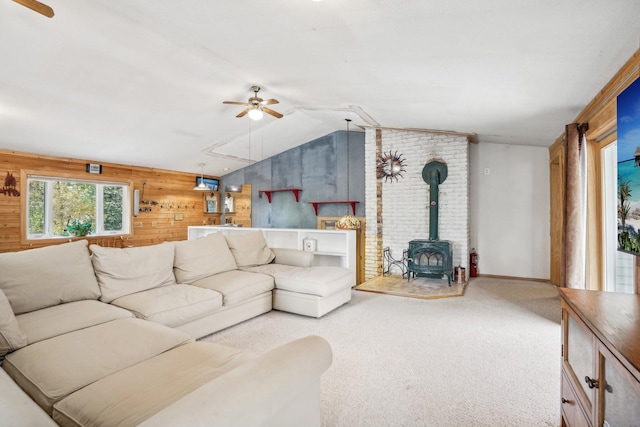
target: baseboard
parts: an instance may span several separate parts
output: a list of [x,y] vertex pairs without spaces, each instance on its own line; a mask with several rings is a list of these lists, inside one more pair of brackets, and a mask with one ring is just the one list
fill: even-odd
[[550,283],[550,279],[530,278],[520,277],[510,276],[492,275],[484,274],[480,274],[476,277],[487,278],[503,279],[512,280],[533,281],[535,282]]

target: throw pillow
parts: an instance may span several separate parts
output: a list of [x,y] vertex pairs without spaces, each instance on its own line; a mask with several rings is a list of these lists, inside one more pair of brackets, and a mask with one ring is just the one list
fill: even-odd
[[102,295],[99,300],[108,303],[120,297],[149,289],[176,283],[173,271],[174,257],[174,242],[165,242],[157,245],[127,248],[108,248],[95,245],[90,246],[92,254],[91,259]]
[[14,351],[27,345],[27,337],[21,329],[8,300],[2,290],[0,290],[0,356],[3,356],[12,351]]
[[96,300],[101,295],[93,270],[89,253],[87,249],[87,239],[73,242],[16,252],[0,253],[0,286],[10,303],[13,311],[16,315],[64,303],[82,300]]
[[261,231],[257,231],[244,234],[230,235],[225,236],[229,248],[234,257],[238,267],[245,267],[268,264],[274,260],[275,256],[267,244]]
[[197,280],[220,273],[237,269],[236,263],[223,235],[217,232],[200,239],[180,241],[175,243],[174,273],[178,282],[190,284]]

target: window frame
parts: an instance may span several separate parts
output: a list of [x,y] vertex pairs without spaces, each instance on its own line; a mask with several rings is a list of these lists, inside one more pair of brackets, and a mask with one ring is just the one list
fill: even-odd
[[[75,173],[47,170],[35,170],[21,169],[20,191],[22,196],[21,201],[20,230],[20,237],[21,243],[29,245],[38,244],[55,243],[64,240],[73,241],[71,240],[85,239],[94,237],[98,238],[108,236],[121,236],[126,237],[131,236],[133,225],[133,195],[134,191],[133,180],[129,179],[121,179],[91,174],[89,177],[87,173]],[[99,234],[93,234],[86,236],[49,236],[37,238],[29,236],[28,219],[28,179],[41,178],[44,180],[63,180],[101,185],[111,185],[126,186],[128,194],[123,197],[123,229],[116,232],[104,232],[104,230]],[[102,220],[102,213],[97,209],[96,216],[96,220]]]

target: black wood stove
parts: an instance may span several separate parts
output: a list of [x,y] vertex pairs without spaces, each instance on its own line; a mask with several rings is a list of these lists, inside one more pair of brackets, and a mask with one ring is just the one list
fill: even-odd
[[409,241],[407,271],[408,269],[408,280],[413,272],[413,277],[441,278],[446,275],[449,286],[451,283],[452,259],[452,246],[450,241],[437,241],[422,239]]
[[447,165],[438,161],[433,161],[426,164],[422,172],[423,180],[430,185],[429,228],[429,239],[418,239],[410,241],[407,253],[407,278],[416,277],[441,278],[446,275],[450,287],[451,283],[452,261],[452,242],[438,239],[438,186],[447,178]]

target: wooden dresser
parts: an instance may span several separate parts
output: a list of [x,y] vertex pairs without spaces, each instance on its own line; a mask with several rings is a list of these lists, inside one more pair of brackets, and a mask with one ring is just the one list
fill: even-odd
[[563,289],[559,290],[562,298],[562,372],[561,409],[563,426],[640,427],[640,295],[568,289]]

